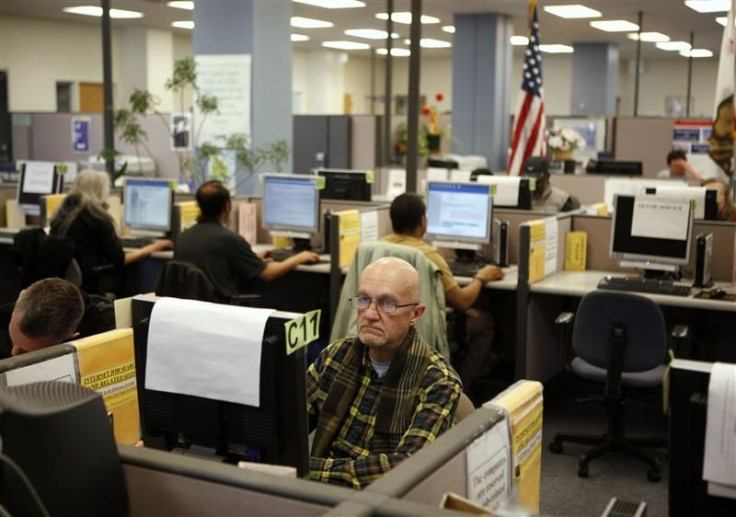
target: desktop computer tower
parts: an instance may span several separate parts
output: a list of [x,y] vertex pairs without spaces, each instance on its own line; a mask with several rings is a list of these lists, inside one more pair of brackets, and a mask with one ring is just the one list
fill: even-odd
[[695,278],[693,283],[693,287],[709,287],[712,283],[712,269],[711,271],[713,248],[713,234],[711,233],[706,235],[700,234],[696,237],[696,255]]
[[496,265],[502,267],[508,266],[508,237],[509,225],[508,221],[503,221],[496,219],[493,220],[492,241],[492,262]]

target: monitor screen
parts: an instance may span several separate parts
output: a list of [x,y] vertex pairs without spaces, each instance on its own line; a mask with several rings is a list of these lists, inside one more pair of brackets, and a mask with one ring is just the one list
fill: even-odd
[[718,220],[718,203],[717,201],[718,191],[714,189],[708,189],[705,187],[692,187],[685,185],[679,186],[661,186],[645,189],[646,195],[655,195],[659,197],[665,197],[691,200],[695,203],[694,212],[694,219]]
[[492,207],[491,186],[486,184],[451,182],[439,182],[429,181],[427,189],[427,237],[432,240],[474,244],[489,244],[491,239]]
[[496,191],[493,195],[493,205],[496,209],[501,208],[531,210],[532,204],[530,185],[530,179],[525,177],[492,175],[480,175],[476,177],[478,183],[487,184],[496,186]]
[[617,195],[614,200],[615,210],[613,218],[613,227],[611,235],[610,256],[619,260],[671,265],[682,265],[688,263],[692,233],[692,213],[690,200],[684,199],[661,198],[652,196],[631,196]]
[[310,175],[263,174],[263,227],[268,229],[312,233],[317,231],[319,226],[319,197],[317,187],[317,177]]
[[371,183],[369,183],[369,171],[361,170],[349,170],[324,169],[316,171],[318,175],[325,177],[325,186],[320,192],[320,199],[346,200],[359,201],[371,201]]
[[158,179],[126,177],[124,191],[124,224],[131,229],[149,230],[167,232],[171,231],[171,224],[173,200],[173,193],[170,180],[166,179]]
[[48,162],[26,161],[21,167],[17,193],[17,199],[18,205],[23,212],[30,215],[40,215],[40,204],[43,196],[51,194],[56,194],[61,193],[63,185],[63,175],[57,173],[55,162]]

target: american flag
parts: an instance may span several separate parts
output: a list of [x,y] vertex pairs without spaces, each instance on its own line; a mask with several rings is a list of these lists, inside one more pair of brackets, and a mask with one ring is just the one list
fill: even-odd
[[544,132],[544,109],[542,79],[542,62],[539,47],[539,28],[536,4],[536,0],[531,0],[531,27],[529,39],[525,54],[521,89],[512,136],[512,148],[508,166],[508,174],[518,176],[522,174],[524,161],[530,156],[543,155],[545,151]]

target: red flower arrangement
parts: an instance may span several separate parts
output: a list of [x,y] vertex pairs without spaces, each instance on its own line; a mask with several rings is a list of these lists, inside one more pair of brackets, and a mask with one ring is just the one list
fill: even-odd
[[[425,105],[422,109],[422,114],[427,117],[427,130],[429,134],[436,135],[441,134],[441,129],[439,125],[438,117],[439,113],[436,106],[429,106]],[[439,91],[435,96],[436,101],[439,103],[444,99],[444,95]]]

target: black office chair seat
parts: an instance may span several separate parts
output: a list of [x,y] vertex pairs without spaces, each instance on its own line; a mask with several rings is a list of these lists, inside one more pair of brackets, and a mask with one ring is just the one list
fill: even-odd
[[261,300],[260,294],[240,294],[228,296],[218,292],[204,271],[193,264],[181,261],[170,260],[165,265],[155,291],[157,296],[164,296],[235,305],[251,306]]
[[[654,368],[639,372],[622,372],[622,384],[626,386],[641,388],[646,388],[655,387],[661,385],[666,370],[666,366],[662,364]],[[584,379],[596,382],[606,382],[607,370],[595,366],[587,362],[579,356],[572,360],[571,366],[572,370],[578,375]]]

